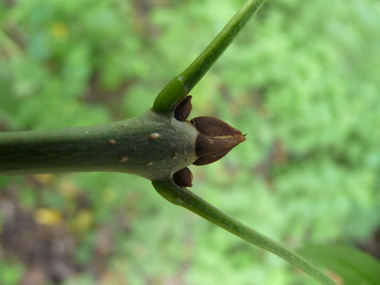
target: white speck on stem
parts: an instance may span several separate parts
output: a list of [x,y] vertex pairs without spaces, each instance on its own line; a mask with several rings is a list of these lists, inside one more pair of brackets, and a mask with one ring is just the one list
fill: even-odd
[[117,160],[120,162],[124,162],[128,160],[128,157],[121,157]]
[[154,133],[150,134],[148,138],[152,140],[154,140],[160,137],[160,134],[158,133]]

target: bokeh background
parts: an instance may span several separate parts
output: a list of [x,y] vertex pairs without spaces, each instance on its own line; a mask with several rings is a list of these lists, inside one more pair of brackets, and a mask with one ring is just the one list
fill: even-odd
[[[190,167],[194,175],[193,191],[225,212],[266,235],[295,249],[311,243],[355,245],[380,258],[380,2],[376,0],[268,0],[219,61],[192,92],[194,109],[190,117],[202,115],[217,117],[248,134],[247,140],[222,160],[208,166]],[[129,175],[106,173],[68,174],[0,178],[0,284],[101,284],[164,285],[221,284],[247,285],[316,284],[312,279],[271,254],[248,244],[181,208],[173,206],[156,194],[149,181]],[[151,107],[156,94],[174,76],[182,71],[203,49],[243,4],[244,0],[128,0],[2,0],[0,6],[0,131],[56,128],[100,124],[139,115]]]

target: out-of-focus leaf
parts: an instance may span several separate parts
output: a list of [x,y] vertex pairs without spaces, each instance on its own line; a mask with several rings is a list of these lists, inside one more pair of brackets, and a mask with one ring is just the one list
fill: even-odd
[[373,257],[355,248],[343,246],[327,246],[313,245],[302,248],[298,253],[308,259],[317,264],[319,264],[327,269],[332,271],[340,276],[344,285],[380,285],[380,263]]
[[13,285],[18,284],[18,280],[24,269],[23,265],[21,263],[15,262],[10,263],[2,260],[2,262],[0,262],[0,284],[6,284]]
[[62,221],[62,218],[61,213],[55,210],[44,208],[40,208],[35,211],[35,219],[37,223],[42,224],[48,226],[54,226],[58,224]]

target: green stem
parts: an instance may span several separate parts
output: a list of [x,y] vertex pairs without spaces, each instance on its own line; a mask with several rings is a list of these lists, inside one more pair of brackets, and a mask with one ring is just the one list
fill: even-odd
[[325,275],[312,264],[297,254],[285,248],[276,242],[239,222],[230,217],[185,188],[181,188],[174,184],[171,179],[162,179],[164,180],[153,181],[153,185],[158,193],[173,204],[181,206],[189,210],[235,235],[251,243],[271,252],[287,261],[298,268],[309,274],[322,284],[329,285],[338,285]]
[[152,110],[158,113],[168,115],[172,113],[177,105],[182,101],[207,72],[227,48],[242,28],[256,11],[261,7],[265,0],[249,0],[229,22],[223,29],[189,67],[179,75],[173,78],[162,90],[158,95],[154,103]]
[[8,132],[0,133],[0,175],[19,175],[45,173],[69,172],[109,171],[135,174],[151,180],[169,177],[174,173],[192,163],[197,159],[194,152],[197,131],[189,124],[149,111],[141,116],[123,121],[96,126],[49,130],[14,132]]

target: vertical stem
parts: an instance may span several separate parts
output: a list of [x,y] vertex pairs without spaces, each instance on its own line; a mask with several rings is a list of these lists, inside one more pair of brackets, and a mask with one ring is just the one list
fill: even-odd
[[173,112],[175,108],[202,78],[228,47],[242,28],[256,11],[262,6],[265,0],[249,0],[229,22],[223,29],[194,61],[190,66],[179,75],[173,78],[162,90],[158,95],[154,103],[152,110],[158,113],[165,114],[169,114]]

